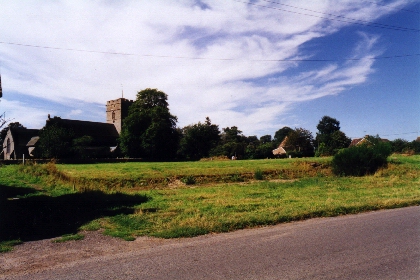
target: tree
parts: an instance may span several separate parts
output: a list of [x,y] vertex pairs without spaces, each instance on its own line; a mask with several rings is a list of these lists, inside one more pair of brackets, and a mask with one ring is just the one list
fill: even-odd
[[274,139],[273,139],[276,145],[277,146],[281,145],[280,144],[284,139],[293,129],[289,127],[286,126],[282,128],[275,132]]
[[317,126],[318,132],[314,144],[317,150],[316,152],[316,156],[328,156],[336,154],[340,149],[348,147],[352,140],[346,136],[340,129],[340,122],[334,118],[328,116],[324,116],[319,122]]
[[74,137],[74,132],[60,126],[59,123],[60,117],[55,117],[50,119],[47,125],[42,128],[39,133],[39,139],[36,144],[35,153],[36,157],[47,158],[56,158],[54,159],[71,157],[73,155],[71,150],[72,146],[72,142]]
[[119,140],[122,152],[129,157],[143,157],[149,159],[163,160],[164,159],[173,159],[176,155],[179,138],[179,134],[176,128],[177,117],[170,114],[167,99],[167,95],[163,92],[156,89],[147,88],[137,93],[136,101],[130,106],[127,118],[124,120]]
[[332,118],[328,116],[323,116],[321,120],[319,122],[317,126],[317,128],[319,132],[318,134],[323,135],[331,134],[336,131],[340,130],[340,122],[334,118]]
[[247,141],[247,137],[243,135],[241,130],[240,130],[235,126],[223,128],[223,131],[221,135],[221,139],[218,146],[211,150],[210,153],[211,156],[226,156],[230,158],[233,156],[240,158],[244,158],[245,153],[247,145],[248,145]]
[[400,138],[399,138],[397,139],[396,139],[391,142],[392,148],[394,153],[400,153],[404,152],[408,149],[409,143],[408,141]]
[[210,150],[216,147],[220,140],[220,131],[218,125],[212,124],[210,118],[206,117],[205,123],[200,122],[197,124],[187,126],[182,129],[182,137],[180,141],[180,145],[178,153],[181,157],[191,160],[197,160],[209,156]]
[[305,156],[313,156],[314,154],[313,139],[312,133],[310,131],[303,128],[296,128],[288,133],[287,138],[286,146],[294,147],[293,152],[297,153],[298,155]]
[[271,135],[265,135],[260,137],[260,141],[262,144],[267,143],[268,143],[272,142],[272,138]]

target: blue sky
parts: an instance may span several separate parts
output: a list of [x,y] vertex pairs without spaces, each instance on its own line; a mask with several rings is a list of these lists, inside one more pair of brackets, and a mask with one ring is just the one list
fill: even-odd
[[42,128],[48,115],[66,118],[105,122],[105,101],[121,97],[123,91],[126,98],[135,99],[137,91],[147,88],[157,88],[168,94],[171,113],[177,116],[179,128],[205,119],[207,115],[219,128],[237,126],[246,136],[272,134],[284,126],[306,128],[315,136],[317,123],[325,115],[336,118],[347,136],[354,138],[369,134],[391,139],[401,138],[412,141],[420,134],[420,1],[406,0],[339,1],[335,0],[264,1],[228,0],[197,1],[191,0],[117,1],[17,1],[0,0],[0,72],[2,77],[3,97],[0,103],[0,112],[30,128]]

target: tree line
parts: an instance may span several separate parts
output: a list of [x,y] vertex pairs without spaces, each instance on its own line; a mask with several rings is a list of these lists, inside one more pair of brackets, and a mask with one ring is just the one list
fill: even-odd
[[[271,135],[258,136],[245,136],[239,128],[235,126],[220,129],[218,125],[212,123],[209,116],[202,122],[185,126],[181,128],[177,127],[177,117],[170,113],[167,94],[156,89],[147,88],[137,93],[136,99],[129,109],[128,116],[124,119],[117,149],[111,153],[107,147],[100,149],[87,149],[93,140],[89,135],[76,139],[73,133],[59,126],[59,122],[51,122],[40,130],[39,139],[36,145],[36,156],[40,158],[48,158],[119,157],[142,158],[149,160],[197,160],[210,157],[224,157],[242,159],[253,159],[274,158],[273,152],[281,143],[287,152],[283,157],[290,157],[333,156],[341,149],[348,147],[351,141],[340,129],[340,122],[334,118],[327,116],[322,117],[317,126],[318,131],[314,137],[309,130],[302,128],[292,128],[285,126],[276,131],[273,138]],[[393,152],[405,152],[420,153],[420,142],[409,142],[400,138],[390,142]],[[24,127],[19,123],[11,123],[0,132],[1,141],[5,137],[8,127]]]

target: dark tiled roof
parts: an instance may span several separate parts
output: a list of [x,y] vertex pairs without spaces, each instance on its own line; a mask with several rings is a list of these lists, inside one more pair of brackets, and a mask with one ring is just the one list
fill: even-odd
[[36,129],[19,128],[21,127],[18,128],[10,128],[14,143],[19,146],[26,146],[26,145],[31,138],[38,135],[40,130]]
[[109,123],[104,123],[85,121],[65,119],[58,120],[58,124],[62,127],[70,130],[74,133],[76,138],[84,136],[91,136],[94,140],[92,144],[94,146],[107,146],[109,147],[117,145],[117,139],[119,135],[114,125]]

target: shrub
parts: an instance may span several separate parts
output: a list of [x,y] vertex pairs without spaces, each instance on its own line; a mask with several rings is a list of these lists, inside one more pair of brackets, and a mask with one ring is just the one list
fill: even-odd
[[257,169],[254,174],[254,178],[257,180],[263,180],[263,172],[259,169]]
[[381,142],[373,146],[363,145],[355,146],[348,148],[340,150],[333,158],[332,163],[332,167],[333,171],[336,175],[353,176],[363,176],[367,174],[372,174],[378,170],[378,169],[387,165],[387,157],[391,154],[392,150],[390,144]]
[[196,181],[194,177],[195,176],[190,176],[192,175],[185,177],[181,180],[181,181],[187,185],[192,185],[196,183]]

